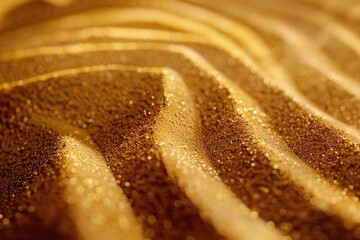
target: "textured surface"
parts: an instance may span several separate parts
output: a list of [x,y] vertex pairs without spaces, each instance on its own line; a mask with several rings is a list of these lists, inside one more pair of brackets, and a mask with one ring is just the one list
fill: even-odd
[[0,2],[0,190],[0,239],[187,239],[360,239],[360,2],[356,0],[311,1],[307,0],[205,0],[57,1],[37,2],[17,0]]

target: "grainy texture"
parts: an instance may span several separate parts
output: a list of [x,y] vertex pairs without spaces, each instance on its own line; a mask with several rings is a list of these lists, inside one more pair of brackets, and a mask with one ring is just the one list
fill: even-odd
[[359,3],[354,0],[311,1],[303,0],[250,0],[122,1],[49,0],[40,2],[11,1],[0,4],[0,239],[234,239],[360,239],[360,59]]

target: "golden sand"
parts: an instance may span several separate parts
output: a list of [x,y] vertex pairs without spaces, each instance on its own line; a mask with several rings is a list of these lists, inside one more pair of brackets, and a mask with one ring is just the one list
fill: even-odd
[[82,239],[86,240],[141,239],[252,239],[360,239],[360,2],[356,0],[186,0],[182,1],[168,0],[55,0],[43,1],[9,0],[0,3],[0,239]]

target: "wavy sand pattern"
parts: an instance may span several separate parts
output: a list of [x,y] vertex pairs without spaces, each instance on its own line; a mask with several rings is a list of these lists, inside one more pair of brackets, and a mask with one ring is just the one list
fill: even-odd
[[1,4],[0,63],[0,239],[187,239],[360,239],[360,2],[356,0],[311,1],[307,0],[212,0],[92,1],[78,0],[35,2],[18,0]]

